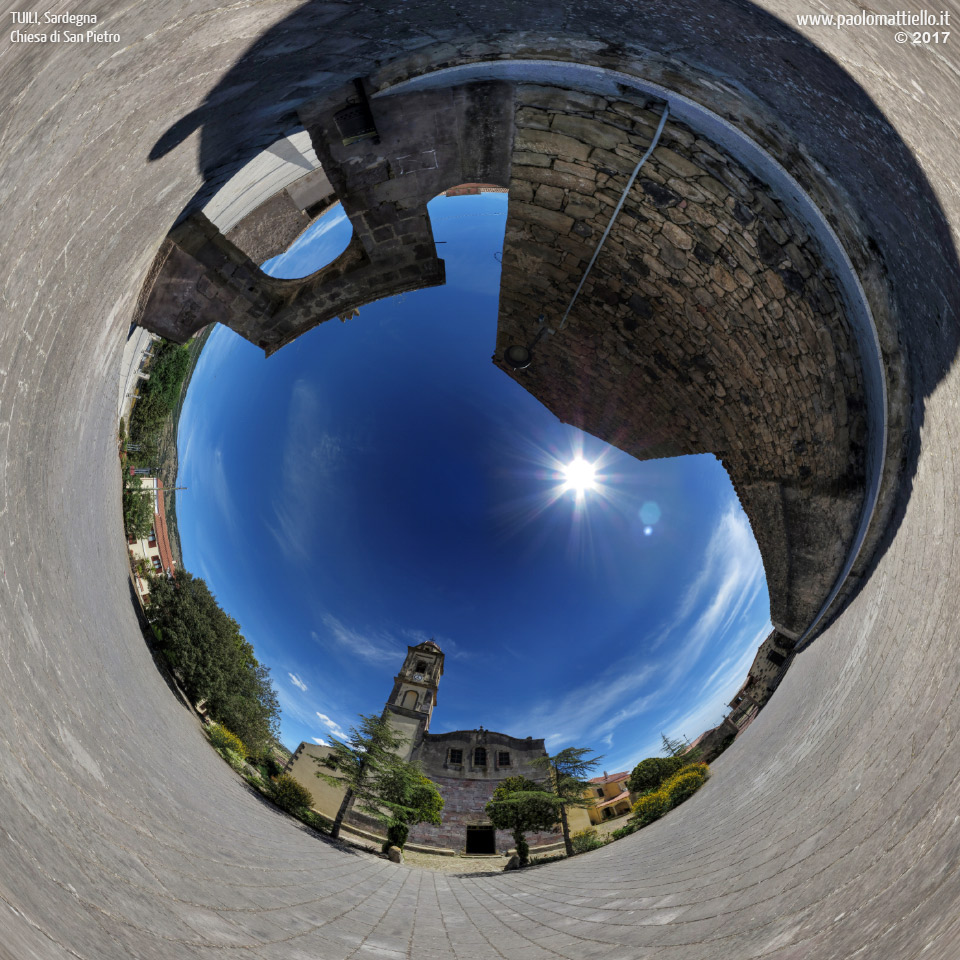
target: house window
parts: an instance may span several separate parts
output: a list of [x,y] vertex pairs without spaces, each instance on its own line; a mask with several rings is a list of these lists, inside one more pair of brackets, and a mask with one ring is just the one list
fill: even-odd
[[458,765],[462,764],[463,753],[462,749],[450,749],[448,763]]
[[604,796],[604,792],[603,788],[597,788],[597,796],[601,798]]
[[486,766],[487,764],[486,749],[482,747],[477,747],[474,751],[474,755],[473,762],[474,766]]
[[498,754],[498,766],[503,767],[509,766],[511,765],[509,752],[501,751]]
[[153,567],[156,572],[162,571],[162,563],[159,557],[153,557],[152,560]]
[[151,529],[148,539],[148,547],[156,547],[157,543],[156,534],[155,529]]

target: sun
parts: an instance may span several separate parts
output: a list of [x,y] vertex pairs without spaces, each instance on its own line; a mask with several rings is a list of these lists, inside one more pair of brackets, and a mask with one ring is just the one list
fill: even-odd
[[562,473],[565,481],[563,490],[571,490],[579,497],[583,496],[586,492],[596,490],[598,486],[598,481],[596,465],[578,457],[562,466]]

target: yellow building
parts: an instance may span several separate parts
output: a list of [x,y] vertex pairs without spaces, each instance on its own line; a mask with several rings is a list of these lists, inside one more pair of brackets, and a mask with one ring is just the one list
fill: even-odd
[[594,778],[589,781],[590,786],[584,791],[584,798],[592,801],[587,807],[567,809],[568,826],[572,834],[602,822],[629,813],[635,798],[630,793],[626,785],[630,775],[628,771],[610,774],[605,771],[603,776]]
[[[146,561],[154,573],[172,574],[176,566],[170,545],[165,515],[163,482],[157,478],[143,477],[141,481],[142,496],[152,496],[154,512],[154,522],[148,536],[138,539],[134,537],[128,537],[128,548],[133,561]],[[136,585],[142,601],[146,602],[149,595],[149,590],[146,580],[138,573],[135,577]]]

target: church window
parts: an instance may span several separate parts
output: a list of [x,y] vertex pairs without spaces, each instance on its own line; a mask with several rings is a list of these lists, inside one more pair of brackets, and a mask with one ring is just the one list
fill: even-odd
[[422,673],[426,672],[427,666],[424,661],[418,661],[415,668],[415,672]]
[[405,708],[413,710],[416,709],[418,696],[415,690],[407,690],[404,694],[401,705]]
[[462,749],[450,749],[449,754],[449,763],[454,764],[462,764],[463,753]]
[[474,751],[474,758],[473,760],[474,766],[486,766],[487,762],[486,751],[485,747],[477,747]]
[[498,766],[503,767],[511,765],[510,757],[510,753],[505,751],[499,751],[498,754]]

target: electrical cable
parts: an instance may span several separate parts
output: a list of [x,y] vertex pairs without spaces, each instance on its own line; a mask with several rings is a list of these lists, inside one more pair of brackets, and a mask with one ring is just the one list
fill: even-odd
[[609,233],[642,166],[656,148],[669,114],[669,103],[665,106],[654,137],[648,148],[635,167],[605,230],[596,248],[585,272],[562,318],[561,322],[553,333],[562,330],[566,323],[570,312],[590,272]]

